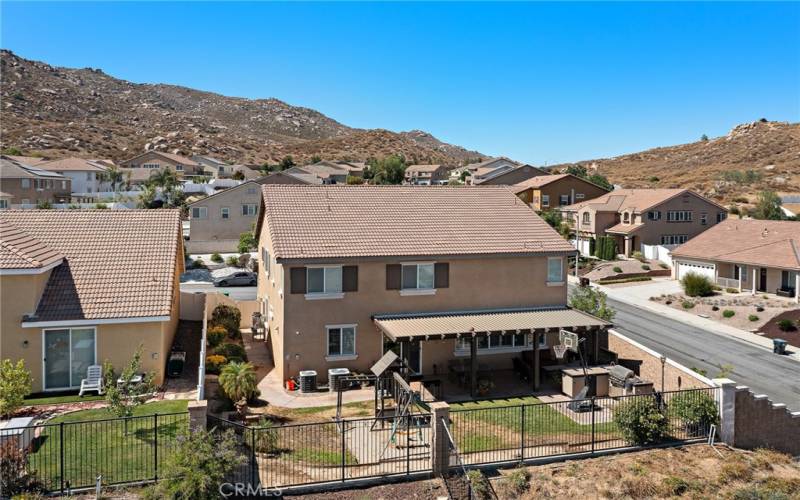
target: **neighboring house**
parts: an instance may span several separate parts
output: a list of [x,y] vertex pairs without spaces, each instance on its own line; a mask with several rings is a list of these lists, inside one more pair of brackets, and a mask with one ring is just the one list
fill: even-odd
[[480,364],[485,369],[511,369],[515,356],[531,367],[533,385],[538,388],[541,365],[558,363],[550,349],[558,340],[559,328],[579,329],[585,336],[589,363],[594,362],[607,341],[603,331],[609,324],[567,307],[567,257],[575,254],[573,247],[505,187],[423,189],[411,186],[314,186],[269,184],[262,186],[264,204],[258,228],[260,256],[258,291],[261,312],[266,319],[277,378],[284,380],[304,370],[315,370],[322,381],[330,368],[345,368],[365,374],[387,349],[397,350],[416,374],[445,377],[455,360],[467,361],[472,371]]
[[301,167],[293,167],[282,171],[290,175],[309,175],[316,176],[322,184],[346,184],[347,177],[350,175],[349,170],[343,167],[334,167],[327,165],[314,164]]
[[190,158],[202,166],[203,174],[213,178],[230,178],[234,172],[233,166],[221,160],[211,157],[198,155],[194,155]]
[[118,372],[123,369],[139,345],[143,345],[142,364],[143,370],[154,371],[157,384],[163,383],[166,364],[179,318],[179,277],[183,270],[183,253],[179,210],[0,210],[0,314],[0,359],[23,360],[32,377],[34,392],[77,389],[89,366],[110,361]]
[[71,194],[71,179],[60,174],[22,163],[5,156],[0,156],[0,190],[12,197],[16,204],[25,205],[35,205],[40,202],[59,203],[69,202]]
[[46,158],[33,156],[6,155],[6,157],[24,164],[32,166],[35,166],[43,162],[48,161]]
[[236,252],[240,235],[253,229],[261,202],[260,184],[253,181],[248,181],[194,202],[188,205],[190,221],[190,228],[189,239],[186,244],[187,250],[191,253]]
[[103,180],[102,175],[107,169],[106,163],[102,163],[97,160],[85,159],[74,157],[60,159],[41,162],[36,166],[42,169],[55,172],[71,179],[71,192],[75,194],[87,194],[96,193],[102,191],[111,191],[110,183]]
[[490,177],[513,169],[521,165],[517,162],[504,157],[498,158],[491,158],[478,163],[469,164],[463,167],[469,174],[466,180],[468,184],[476,184]]
[[202,165],[194,160],[177,154],[168,153],[157,151],[148,151],[120,163],[120,166],[129,169],[143,169],[146,171],[158,170],[168,168],[175,171],[179,179],[184,179],[190,177],[205,175]]
[[308,174],[296,172],[293,173],[288,171],[275,172],[263,177],[259,178],[258,181],[261,184],[322,184],[322,180],[314,174]]
[[525,164],[510,169],[504,170],[497,169],[485,174],[476,174],[473,184],[478,185],[514,185],[539,176],[544,176],[549,175],[547,171]]
[[425,165],[420,164],[408,166],[405,171],[405,184],[424,185],[446,184],[449,176],[449,170],[447,166],[443,165]]
[[689,273],[705,275],[721,286],[728,288],[747,289],[753,294],[760,292],[778,293],[785,296],[793,297],[800,303],[800,221],[746,220],[730,219],[723,222],[695,237],[672,251],[673,275],[677,280]]
[[784,214],[788,217],[800,217],[800,195],[786,195],[781,197],[781,208]]
[[541,211],[590,200],[609,192],[609,190],[581,178],[568,174],[557,174],[555,175],[540,175],[523,181],[512,186],[512,190],[524,201],[537,211]]
[[10,206],[13,200],[13,195],[4,192],[0,192],[0,209],[6,209],[10,208]]
[[728,217],[726,208],[698,194],[686,189],[618,189],[591,200],[557,208],[571,222],[576,231],[578,248],[584,254],[588,254],[594,240],[604,236],[610,236],[616,240],[617,252],[629,256],[635,251],[640,251],[642,245],[675,245],[684,243]]

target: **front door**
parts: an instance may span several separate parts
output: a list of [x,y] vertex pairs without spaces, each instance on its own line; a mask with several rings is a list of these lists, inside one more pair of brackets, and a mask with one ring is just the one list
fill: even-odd
[[767,269],[765,268],[760,268],[759,285],[758,290],[764,292],[767,290]]
[[74,329],[57,329],[44,331],[44,390],[63,389],[79,387],[82,379],[86,377],[87,368],[95,363],[95,328],[78,328]]

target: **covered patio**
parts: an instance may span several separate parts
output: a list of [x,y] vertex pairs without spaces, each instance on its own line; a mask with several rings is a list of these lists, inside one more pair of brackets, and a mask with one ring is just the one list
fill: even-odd
[[[541,340],[549,338],[556,339],[559,331],[563,329],[577,333],[583,339],[584,353],[589,364],[596,363],[600,356],[600,334],[612,326],[610,323],[580,311],[562,306],[560,307],[503,309],[471,311],[456,311],[421,313],[387,314],[373,316],[374,323],[385,339],[400,346],[400,355],[406,367],[411,366],[410,358],[415,343],[437,341],[439,352],[435,353],[438,357],[447,359],[449,371],[453,369],[453,365],[460,365],[472,399],[478,396],[478,374],[480,370],[486,371],[486,367],[479,367],[479,354],[492,353],[488,346],[497,346],[494,352],[527,355],[531,361],[523,368],[529,371],[528,378],[534,391],[541,388],[541,347],[553,344]],[[453,349],[448,352],[441,352],[445,345],[453,345]],[[451,361],[462,359],[467,363],[455,363]],[[447,340],[453,340],[453,344],[441,344]]]

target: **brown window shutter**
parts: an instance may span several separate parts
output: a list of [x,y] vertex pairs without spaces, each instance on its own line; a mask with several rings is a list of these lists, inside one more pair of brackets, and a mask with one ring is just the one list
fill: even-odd
[[291,267],[290,270],[290,293],[295,294],[306,294],[306,267]]
[[342,272],[343,276],[342,281],[342,292],[354,292],[358,291],[358,266],[343,266]]
[[434,266],[434,288],[449,288],[449,263],[436,263]]
[[399,264],[386,264],[386,290],[397,290],[401,289],[401,284],[402,266]]

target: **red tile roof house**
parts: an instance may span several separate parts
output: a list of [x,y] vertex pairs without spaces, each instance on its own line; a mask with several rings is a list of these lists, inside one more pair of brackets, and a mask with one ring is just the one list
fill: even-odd
[[616,240],[617,252],[628,257],[635,251],[639,251],[643,245],[677,245],[685,242],[725,219],[727,215],[726,208],[698,194],[686,189],[618,189],[591,200],[557,208],[571,222],[576,231],[579,248],[583,254],[588,253],[589,241],[608,235]]
[[143,345],[143,368],[156,373],[156,382],[161,384],[179,317],[179,277],[183,269],[183,253],[179,210],[1,210],[0,218],[0,359],[23,360],[33,376],[33,392],[75,390],[86,375],[87,367],[109,360],[118,371],[124,367],[139,345]]
[[775,293],[793,298],[800,303],[800,221],[744,220],[731,219],[723,222],[697,236],[672,251],[674,265],[673,274],[678,280],[690,272],[707,276],[721,286],[749,291],[753,294],[760,292]]
[[[511,370],[517,356],[534,372],[533,385],[539,388],[541,365],[556,362],[550,347],[558,342],[559,328],[574,328],[586,337],[591,362],[607,344],[606,322],[567,307],[566,260],[576,251],[505,186],[479,188],[396,186],[325,186],[264,184],[258,237],[262,263],[259,267],[258,300],[267,322],[276,375],[282,381],[304,370],[315,370],[324,381],[330,368],[345,368],[365,374],[387,349],[397,349],[418,376],[445,377],[460,360],[471,370]],[[475,395],[476,388],[473,382],[468,390]]]

